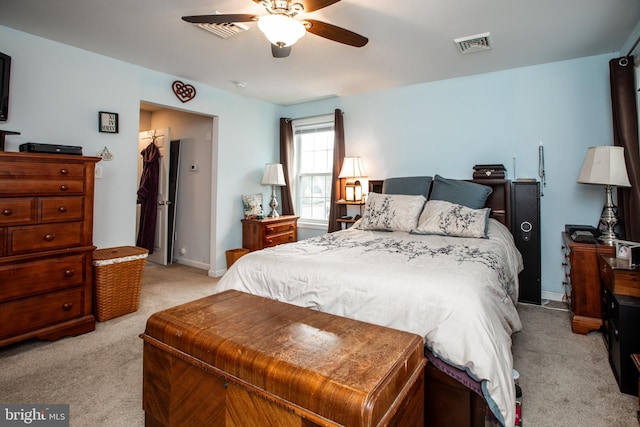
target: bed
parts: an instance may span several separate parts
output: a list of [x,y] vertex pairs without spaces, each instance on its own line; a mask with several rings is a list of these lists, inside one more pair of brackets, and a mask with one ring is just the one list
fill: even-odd
[[293,243],[250,253],[239,260],[230,268],[217,285],[216,292],[233,289],[330,313],[418,334],[424,338],[426,355],[429,360],[425,384],[425,425],[485,425],[485,409],[502,425],[514,425],[514,390],[512,376],[511,334],[522,328],[515,305],[518,298],[518,275],[522,268],[522,258],[515,246],[509,230],[510,186],[506,180],[486,180],[482,183],[436,177],[404,177],[385,180],[380,194],[370,193],[361,219],[348,229]]

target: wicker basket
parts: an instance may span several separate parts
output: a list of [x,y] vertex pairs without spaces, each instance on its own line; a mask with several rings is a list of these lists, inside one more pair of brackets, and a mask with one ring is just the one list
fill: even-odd
[[148,253],[146,249],[133,246],[118,247],[95,250],[93,256],[94,300],[94,311],[98,321],[105,321],[129,313],[137,311],[138,307],[144,267]]
[[248,249],[242,248],[238,248],[236,249],[227,250],[226,252],[227,268],[228,270],[233,264],[236,261],[243,256],[250,252]]

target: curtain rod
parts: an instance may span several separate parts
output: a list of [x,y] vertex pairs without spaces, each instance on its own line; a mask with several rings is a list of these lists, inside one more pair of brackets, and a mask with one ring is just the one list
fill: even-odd
[[[335,113],[333,112],[329,112],[331,113],[328,113],[313,115],[301,117],[290,118],[286,118],[284,119],[290,121],[297,120],[303,120],[315,118],[332,115]],[[343,114],[344,114],[344,112],[340,112]]]
[[638,36],[638,37],[633,45],[630,49],[626,56],[630,56],[632,52],[633,52],[640,41],[640,36]]
[[[316,114],[312,115],[314,116],[296,117],[293,118],[289,117],[284,117],[282,118],[288,121],[294,120],[298,120],[315,119],[316,117],[329,116],[334,114],[334,112],[330,112],[332,113]],[[344,111],[340,110],[340,114],[344,115]]]

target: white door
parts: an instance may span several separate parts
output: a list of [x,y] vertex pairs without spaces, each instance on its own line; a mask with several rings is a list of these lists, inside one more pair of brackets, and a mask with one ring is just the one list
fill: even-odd
[[[163,265],[167,265],[168,206],[170,202],[168,201],[169,179],[170,129],[168,128],[139,132],[139,153],[155,140],[155,142],[161,154],[159,177],[158,183],[157,214],[153,254],[148,255],[148,260],[155,263]],[[138,184],[140,181],[140,177],[142,173],[142,156],[139,155],[138,170]],[[138,225],[139,223],[139,212],[138,214]]]

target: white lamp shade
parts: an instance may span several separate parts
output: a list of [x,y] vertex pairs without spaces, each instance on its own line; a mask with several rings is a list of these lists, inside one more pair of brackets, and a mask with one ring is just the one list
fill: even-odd
[[631,186],[628,176],[624,156],[624,148],[617,146],[598,146],[594,147],[589,147],[582,169],[578,178],[578,183],[596,184],[626,187]]
[[273,14],[269,15],[261,16],[258,21],[258,26],[268,40],[273,44],[281,47],[290,46],[297,42],[306,32],[304,25],[299,21],[283,14]]
[[264,174],[262,180],[262,185],[273,185],[282,186],[286,185],[286,184],[283,172],[282,164],[276,163],[269,163],[265,165],[265,169]]
[[366,178],[367,174],[362,161],[361,157],[345,157],[343,163],[339,176],[339,178]]

